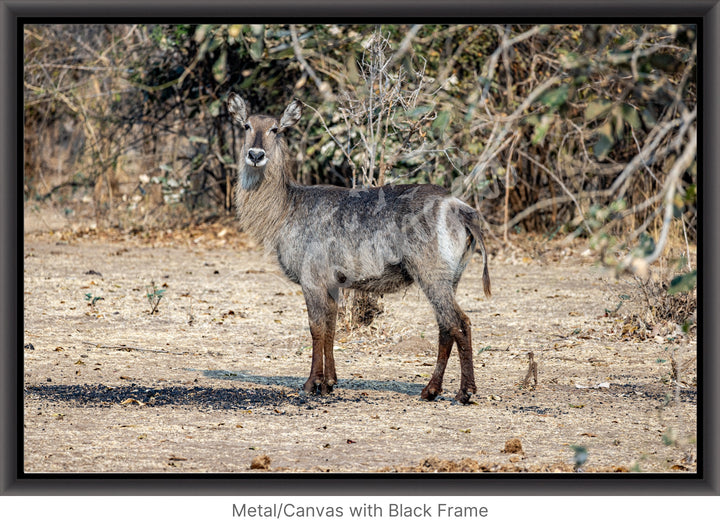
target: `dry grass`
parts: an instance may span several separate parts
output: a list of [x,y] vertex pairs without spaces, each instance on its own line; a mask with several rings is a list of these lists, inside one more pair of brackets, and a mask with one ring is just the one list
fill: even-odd
[[621,317],[623,325],[621,331],[621,336],[636,336],[642,339],[675,334],[695,337],[697,330],[697,289],[673,294],[668,293],[670,282],[677,273],[665,268],[659,274],[648,279],[642,279],[636,276],[625,278],[609,286],[609,307],[604,310],[607,315]]

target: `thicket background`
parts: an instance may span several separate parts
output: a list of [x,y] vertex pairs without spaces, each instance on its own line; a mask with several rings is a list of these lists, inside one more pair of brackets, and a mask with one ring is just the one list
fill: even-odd
[[686,291],[694,287],[696,274],[692,259],[697,237],[698,170],[697,165],[697,31],[694,26],[670,25],[69,25],[25,25],[24,30],[24,200],[26,209],[61,208],[66,216],[86,216],[98,226],[136,232],[196,223],[232,214],[231,195],[240,136],[231,126],[225,104],[229,91],[240,92],[254,111],[278,115],[294,96],[306,104],[303,118],[289,140],[296,158],[296,178],[299,182],[362,186],[396,182],[437,183],[478,208],[491,238],[510,243],[516,234],[529,233],[549,239],[586,238],[603,262],[642,276],[672,243],[675,266],[674,288]]

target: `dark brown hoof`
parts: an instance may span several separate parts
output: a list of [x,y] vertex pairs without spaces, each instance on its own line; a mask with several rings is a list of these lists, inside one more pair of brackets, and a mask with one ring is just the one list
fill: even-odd
[[322,393],[322,389],[323,383],[311,380],[309,380],[304,384],[303,389],[306,393],[315,395],[319,395]]
[[462,404],[468,404],[472,395],[472,393],[468,390],[462,390],[462,389],[455,395],[455,400]]
[[323,383],[318,386],[319,392],[317,392],[321,395],[326,395],[330,394],[333,390],[333,386],[329,386],[325,383]]
[[325,393],[332,393],[334,389],[334,387],[337,383],[337,379],[330,378],[325,381],[325,385],[327,392]]
[[318,395],[326,395],[332,393],[334,386],[327,384],[323,382],[316,382],[309,380],[304,384],[303,389],[307,394]]
[[421,398],[428,401],[434,401],[438,395],[442,392],[441,388],[434,385],[429,384],[421,391]]

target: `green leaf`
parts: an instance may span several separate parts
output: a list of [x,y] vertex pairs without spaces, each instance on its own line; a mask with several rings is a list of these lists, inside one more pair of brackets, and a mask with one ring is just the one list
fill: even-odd
[[683,213],[685,207],[684,196],[680,194],[675,194],[673,201],[673,216],[678,219],[682,217]]
[[545,91],[538,99],[542,103],[551,107],[556,108],[562,105],[567,99],[568,95],[569,85],[564,84],[556,88]]
[[259,39],[250,47],[250,53],[253,60],[258,61],[263,57],[264,44],[263,40]]
[[553,113],[546,113],[537,125],[535,125],[533,137],[532,137],[531,141],[533,145],[537,145],[541,143],[546,135],[552,124],[554,117]]
[[643,120],[648,128],[654,127],[657,123],[657,119],[654,112],[650,108],[646,108],[641,111],[641,115]]
[[262,58],[264,49],[264,37],[265,29],[264,25],[251,25],[251,31],[253,36],[257,40],[250,46],[250,55],[254,61],[258,61]]
[[[572,52],[562,49],[558,49],[557,51],[560,60],[565,68],[570,69],[575,68],[579,65],[584,61],[584,57],[576,52]],[[577,76],[573,81],[575,85],[579,85]]]
[[407,110],[405,113],[408,118],[412,118],[414,119],[419,118],[430,112],[434,109],[434,105],[421,105]]
[[622,116],[625,122],[630,125],[631,128],[636,130],[641,128],[641,123],[639,115],[635,108],[627,104],[623,104],[621,108],[622,112]]
[[683,275],[677,276],[673,278],[667,291],[671,295],[683,292],[689,292],[696,287],[697,279],[697,271],[696,269],[691,272]]
[[612,116],[614,120],[615,126],[614,134],[616,139],[622,139],[624,131],[624,121],[621,109],[617,107],[613,109]]
[[597,129],[598,139],[593,148],[594,153],[598,160],[603,160],[611,150],[615,142],[613,136],[612,127],[609,122],[605,122],[601,127]]
[[626,209],[627,205],[626,199],[622,198],[621,199],[613,201],[610,205],[610,211],[614,213],[618,213]]
[[203,24],[198,26],[193,37],[196,43],[202,43],[205,39],[207,35],[211,25]]
[[244,78],[238,88],[241,92],[242,91],[246,90],[256,85],[257,81],[258,74],[262,69],[253,69],[250,75]]
[[215,99],[217,100],[213,100],[208,106],[208,109],[212,117],[218,117],[222,109],[222,105],[220,101],[220,100]]
[[656,245],[654,240],[651,236],[646,233],[642,233],[639,238],[639,245],[638,250],[641,257],[650,256],[655,250]]
[[438,136],[445,132],[450,122],[451,116],[451,112],[446,110],[438,113],[436,118],[433,122],[432,129],[436,136]]
[[222,38],[216,38],[215,36],[215,32],[214,30],[212,37],[209,42],[206,53],[210,54],[214,52],[216,50],[223,45],[224,41]]
[[213,77],[218,83],[222,83],[225,80],[227,72],[227,49],[223,49],[221,52],[219,57],[214,64],[212,68]]
[[585,110],[585,120],[588,121],[604,116],[611,109],[613,105],[611,101],[605,100],[595,100],[588,104]]

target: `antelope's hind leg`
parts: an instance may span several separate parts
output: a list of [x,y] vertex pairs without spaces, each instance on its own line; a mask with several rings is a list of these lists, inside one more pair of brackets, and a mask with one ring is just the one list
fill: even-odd
[[477,387],[475,382],[471,335],[471,324],[469,319],[465,313],[456,306],[460,321],[459,327],[453,329],[452,334],[458,349],[458,353],[460,360],[461,382],[460,389],[454,398],[462,404],[469,404],[471,395],[477,393]]
[[460,389],[455,397],[458,402],[465,404],[469,403],[471,395],[477,392],[474,376],[471,335],[471,326],[469,318],[459,307],[455,301],[453,288],[451,284],[445,286],[437,284],[428,286],[421,286],[431,304],[434,308],[439,329],[438,356],[434,372],[428,384],[421,393],[421,398],[433,401],[442,391],[442,384],[447,362],[451,352],[453,344],[456,344],[460,361],[461,379]]
[[438,356],[435,369],[429,382],[421,393],[421,398],[432,402],[442,391],[442,385],[445,369],[453,346],[454,340],[449,330],[445,329],[441,327],[439,332],[438,349]]

